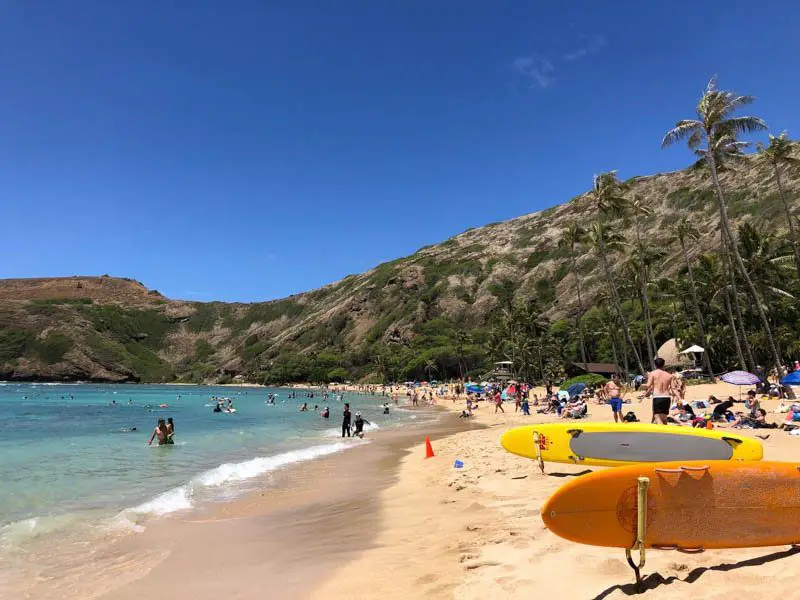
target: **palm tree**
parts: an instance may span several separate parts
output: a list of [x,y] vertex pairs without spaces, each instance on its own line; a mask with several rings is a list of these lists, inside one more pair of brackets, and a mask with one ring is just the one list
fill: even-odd
[[587,364],[588,360],[585,345],[585,338],[582,320],[583,310],[581,278],[578,272],[576,250],[582,247],[586,242],[588,238],[586,229],[579,225],[573,223],[562,231],[561,238],[558,243],[559,248],[569,248],[570,266],[576,285],[578,304],[578,310],[576,321],[579,337],[579,345],[582,362]]
[[649,273],[648,254],[644,247],[641,232],[642,219],[652,214],[652,211],[642,196],[637,194],[632,197],[629,202],[629,213],[633,217],[636,236],[636,248],[639,257],[633,262],[639,266],[639,281],[641,288],[640,298],[642,306],[647,351],[651,367],[654,368],[654,360],[656,352],[655,337],[653,333],[647,286],[649,281]]
[[433,359],[427,359],[424,364],[424,369],[427,374],[429,383],[432,379],[432,373],[438,372],[438,367],[436,363]]
[[704,321],[700,307],[697,294],[697,287],[687,247],[687,241],[692,241],[699,238],[699,231],[688,218],[683,217],[671,227],[671,232],[673,240],[679,242],[684,263],[687,269],[690,285],[691,295],[693,306],[697,320],[701,344],[704,349],[703,356],[704,367],[713,382],[713,373],[710,360]]
[[680,120],[674,128],[667,132],[662,141],[662,148],[686,139],[689,148],[706,161],[711,173],[721,225],[725,238],[729,244],[734,263],[747,286],[756,306],[773,359],[779,374],[783,375],[783,364],[766,314],[759,302],[756,289],[748,274],[736,244],[736,238],[729,219],[726,203],[719,179],[718,170],[718,159],[730,154],[740,154],[744,143],[737,140],[738,135],[760,131],[766,129],[766,125],[761,118],[750,116],[731,116],[737,109],[753,102],[753,96],[740,96],[717,88],[716,79],[712,77],[696,108],[698,119]]
[[769,134],[769,145],[765,146],[760,141],[757,145],[761,159],[767,161],[773,167],[775,179],[786,216],[789,229],[789,238],[792,246],[797,274],[800,280],[800,253],[792,215],[786,196],[782,181],[781,170],[782,166],[800,165],[800,160],[791,155],[797,144],[789,139],[786,130],[777,137]]
[[652,368],[654,368],[653,362],[656,352],[656,345],[655,336],[652,326],[652,319],[650,305],[649,285],[651,268],[654,264],[665,256],[665,252],[656,245],[639,239],[636,247],[629,258],[637,274],[638,286],[637,292],[642,309],[647,351]]
[[609,218],[620,218],[626,213],[628,201],[622,194],[622,185],[619,181],[615,171],[598,174],[594,177],[592,189],[589,193],[589,198],[598,215],[591,231],[591,238],[601,263],[608,286],[614,308],[623,330],[625,337],[633,352],[637,367],[641,373],[645,372],[641,357],[631,337],[627,320],[623,314],[620,299],[613,279],[608,261],[608,252],[617,249],[618,243],[614,241],[609,249],[609,242],[616,239],[608,228],[606,221]]
[[457,355],[460,379],[464,380],[466,370],[463,359],[464,355],[464,346],[470,342],[471,338],[469,334],[463,330],[459,330],[456,334],[457,350]]

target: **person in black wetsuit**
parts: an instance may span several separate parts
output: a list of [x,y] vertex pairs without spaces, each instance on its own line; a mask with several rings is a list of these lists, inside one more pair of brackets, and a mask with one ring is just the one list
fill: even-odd
[[366,420],[362,417],[360,412],[357,412],[355,416],[355,429],[353,435],[363,439],[363,430],[364,424],[372,424]]
[[344,406],[342,428],[342,437],[351,437],[351,413],[349,403],[345,403]]

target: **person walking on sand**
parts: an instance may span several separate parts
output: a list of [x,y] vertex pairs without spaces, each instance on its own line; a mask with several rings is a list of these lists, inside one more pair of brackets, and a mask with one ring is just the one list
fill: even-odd
[[663,358],[658,357],[654,361],[656,369],[648,374],[643,397],[652,396],[652,407],[653,415],[650,423],[666,424],[670,409],[671,401],[675,391],[674,376],[663,369],[665,362]]
[[350,407],[349,403],[345,403],[343,412],[342,433],[342,438],[346,437],[351,437],[351,414]]
[[497,413],[498,409],[502,412],[504,413],[504,410],[502,404],[503,402],[502,397],[498,389],[497,391],[496,389],[494,397],[495,409],[495,414]]
[[612,409],[613,416],[615,422],[622,422],[622,405],[620,377],[618,373],[614,373],[611,380],[604,385],[601,393],[603,398],[608,402]]

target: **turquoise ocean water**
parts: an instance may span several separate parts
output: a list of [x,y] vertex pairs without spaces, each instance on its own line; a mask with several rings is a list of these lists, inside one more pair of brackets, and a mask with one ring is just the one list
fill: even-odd
[[[306,390],[295,390],[297,398],[289,398],[290,390],[281,389],[192,386],[26,384],[5,383],[0,386],[0,551],[18,548],[44,536],[66,534],[75,527],[116,527],[136,530],[149,520],[235,496],[251,489],[262,477],[291,464],[346,450],[362,442],[340,438],[342,403],[332,396],[326,401],[317,390],[313,399],[305,398]],[[366,431],[401,426],[418,418],[412,411],[394,408],[385,416],[380,405],[388,398],[350,393],[343,400],[375,425]],[[174,446],[146,445],[158,418],[174,417],[176,433]],[[213,413],[212,396],[232,397],[237,413]],[[331,418],[327,420],[312,411],[315,404],[331,407]],[[265,403],[270,392],[277,394],[275,406]],[[301,403],[309,401],[310,412],[299,413]]]

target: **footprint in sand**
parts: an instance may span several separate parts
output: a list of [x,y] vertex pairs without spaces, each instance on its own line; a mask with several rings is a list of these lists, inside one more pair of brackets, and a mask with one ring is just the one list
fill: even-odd
[[494,561],[483,560],[485,561],[477,561],[465,564],[464,566],[465,570],[473,570],[485,567],[490,567],[497,566],[501,563]]

